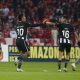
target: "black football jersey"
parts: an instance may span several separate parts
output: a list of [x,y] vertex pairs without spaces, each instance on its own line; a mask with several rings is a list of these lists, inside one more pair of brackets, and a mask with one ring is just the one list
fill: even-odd
[[59,43],[71,43],[71,35],[73,31],[74,33],[74,29],[70,24],[60,23],[62,24],[58,24],[59,32],[58,30],[59,34]]
[[18,22],[16,26],[17,38],[18,39],[24,39],[25,40],[28,33],[27,31],[28,27],[33,27],[42,26],[42,24],[32,24],[24,22]]
[[18,24],[16,26],[17,38],[18,40],[18,38],[25,39],[26,39],[26,37],[27,29],[29,25],[23,22],[18,22]]

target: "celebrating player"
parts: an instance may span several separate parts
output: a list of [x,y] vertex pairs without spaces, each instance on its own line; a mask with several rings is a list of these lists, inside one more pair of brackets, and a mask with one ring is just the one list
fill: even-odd
[[[58,31],[59,35],[58,33],[59,45],[59,53],[58,66],[58,71],[61,72],[61,67],[62,57],[65,49],[66,51],[66,55],[64,69],[63,69],[66,73],[67,71],[67,67],[69,60],[69,55],[71,48],[71,36],[73,31],[76,37],[76,33],[74,31],[73,26],[72,26],[68,23],[68,19],[67,16],[62,16],[60,22],[61,23],[57,23],[58,28]],[[55,25],[56,23],[48,22],[50,21],[45,20],[44,22],[49,25]]]
[[22,61],[24,56],[27,56],[27,58],[30,54],[29,46],[27,42],[26,41],[26,36],[28,36],[27,33],[28,33],[27,30],[28,27],[33,27],[42,26],[42,24],[31,24],[26,22],[26,17],[23,15],[19,15],[18,18],[18,22],[16,26],[17,37],[16,41],[16,45],[19,51],[20,55],[18,58],[18,66],[17,71],[19,72],[23,71],[21,67],[22,67]]

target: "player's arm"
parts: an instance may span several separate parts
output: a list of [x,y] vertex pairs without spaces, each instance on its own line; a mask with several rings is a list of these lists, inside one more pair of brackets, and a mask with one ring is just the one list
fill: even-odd
[[44,24],[51,25],[55,25],[56,23],[51,22],[47,22]]
[[29,26],[34,27],[43,26],[45,24],[32,24]]
[[43,26],[44,24],[43,23],[41,24],[35,23],[37,24],[28,23],[28,27],[34,27]]
[[51,22],[46,19],[43,21],[43,24],[50,25],[55,25],[56,23]]
[[53,19],[50,20],[47,19],[43,20],[43,24],[55,26],[55,25],[59,25],[61,23],[57,20]]

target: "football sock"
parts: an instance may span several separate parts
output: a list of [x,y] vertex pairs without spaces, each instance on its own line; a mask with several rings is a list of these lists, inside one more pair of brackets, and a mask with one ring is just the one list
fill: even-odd
[[22,56],[19,56],[18,59],[20,61],[24,60],[23,59]]
[[65,64],[64,66],[66,69],[69,61],[70,60],[65,60]]
[[58,69],[61,69],[61,60],[58,60]]
[[18,68],[20,69],[22,65],[22,59],[23,61],[22,56],[19,56],[18,59]]
[[20,61],[18,64],[18,68],[21,69],[22,63]]

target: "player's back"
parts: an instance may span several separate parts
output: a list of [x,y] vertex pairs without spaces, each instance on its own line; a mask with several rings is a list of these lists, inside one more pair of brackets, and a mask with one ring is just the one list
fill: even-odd
[[17,35],[17,39],[24,39],[25,41],[27,32],[27,27],[25,22],[18,22],[16,26]]
[[59,27],[59,42],[62,43],[71,43],[71,34],[73,30],[73,27],[69,24],[68,24],[63,23],[58,25]]

